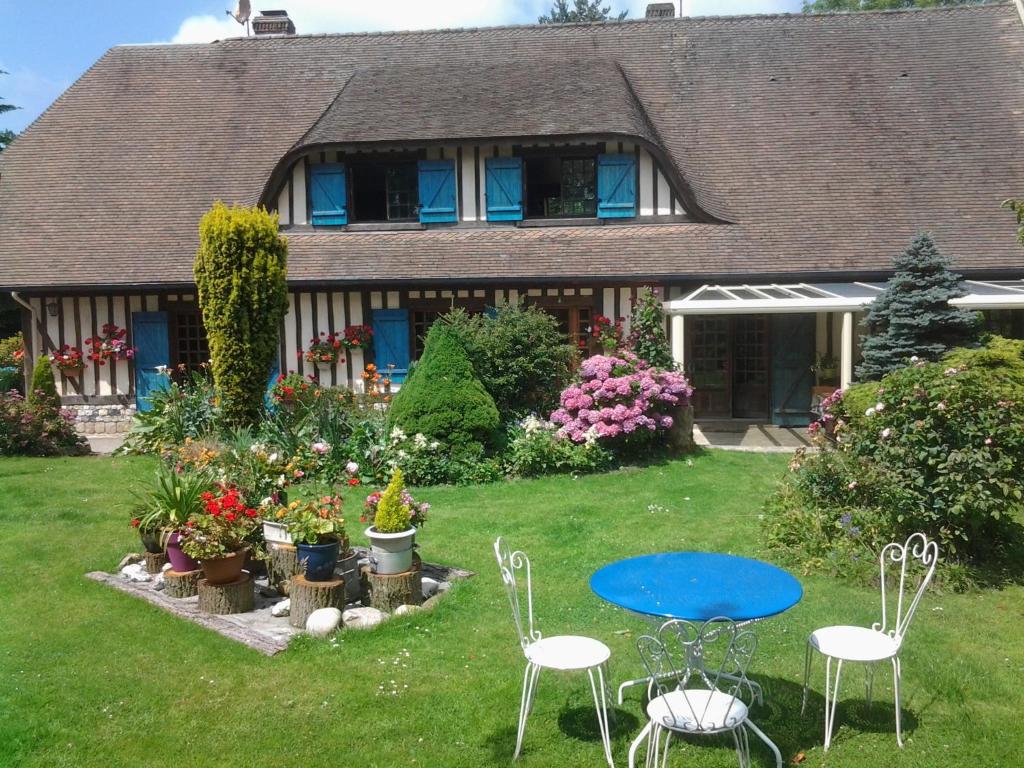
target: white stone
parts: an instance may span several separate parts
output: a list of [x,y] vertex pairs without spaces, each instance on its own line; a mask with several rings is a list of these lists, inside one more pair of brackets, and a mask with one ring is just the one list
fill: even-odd
[[450,582],[443,581],[438,584],[438,588],[437,590],[438,594],[442,594],[448,591],[451,586]]
[[165,587],[165,578],[163,572],[162,572],[153,576],[153,590],[163,590]]
[[408,604],[404,604],[395,609],[394,616],[403,616],[419,612],[423,610],[421,606]]
[[145,567],[142,563],[132,563],[121,569],[121,576],[133,582],[149,582],[153,578],[150,574],[146,572]]
[[345,627],[353,629],[368,629],[378,625],[388,616],[383,612],[377,609],[370,607],[358,607],[346,610],[342,616]]
[[165,563],[162,567],[162,571],[165,572],[171,569],[172,567],[170,563],[168,562],[169,563]]
[[307,619],[305,627],[306,631],[315,636],[323,637],[333,632],[338,628],[342,621],[342,613],[339,609],[331,607],[318,609],[312,612]]
[[274,604],[271,609],[271,616],[278,617],[288,616],[290,613],[290,598]]
[[125,555],[119,563],[116,570],[120,571],[130,564],[139,562],[143,560],[143,555],[136,553],[130,553]]
[[437,594],[440,582],[432,577],[423,576],[422,579],[422,592],[425,599]]

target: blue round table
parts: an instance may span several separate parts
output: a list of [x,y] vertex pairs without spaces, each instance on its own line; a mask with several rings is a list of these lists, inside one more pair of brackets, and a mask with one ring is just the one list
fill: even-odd
[[[753,622],[781,613],[799,602],[803,594],[802,586],[791,574],[768,563],[732,555],[698,552],[675,552],[634,557],[604,566],[591,576],[590,585],[593,592],[604,600],[639,614],[666,619],[682,619],[699,622],[721,617],[729,618],[738,624]],[[634,685],[647,684],[648,678],[624,681],[618,688],[618,702],[622,705],[624,689]],[[757,683],[745,681],[760,701],[761,689]]]

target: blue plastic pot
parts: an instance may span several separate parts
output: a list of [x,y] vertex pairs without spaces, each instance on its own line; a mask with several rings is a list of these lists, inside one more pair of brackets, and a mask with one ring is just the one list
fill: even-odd
[[300,543],[296,544],[298,562],[305,567],[304,576],[308,581],[328,581],[332,579],[340,552],[340,541],[335,541],[323,544],[310,544]]

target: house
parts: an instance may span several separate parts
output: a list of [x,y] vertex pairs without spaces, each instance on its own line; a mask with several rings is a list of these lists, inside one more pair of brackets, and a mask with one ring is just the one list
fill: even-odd
[[1024,22],[1013,3],[925,10],[834,15],[662,18],[606,23],[335,35],[258,35],[204,45],[117,46],[104,55],[0,157],[0,285],[20,302],[31,357],[92,337],[106,322],[127,329],[138,357],[60,378],[63,399],[86,419],[123,420],[147,392],[157,366],[196,365],[208,355],[191,276],[199,219],[216,199],[274,208],[289,243],[290,308],[281,332],[279,368],[315,373],[297,356],[315,333],[368,323],[375,330],[375,346],[318,375],[328,384],[358,384],[364,364],[392,365],[398,379],[418,355],[424,330],[451,305],[475,310],[522,298],[555,314],[569,338],[585,345],[594,316],[623,317],[640,286],[657,286],[671,311],[672,347],[698,387],[697,415],[791,423],[808,419],[815,356],[829,352],[842,357],[844,382],[851,376],[858,314],[915,233],[928,230],[971,283],[973,307],[999,307],[990,321],[1022,330],[1024,256],[1003,199],[1024,194]]

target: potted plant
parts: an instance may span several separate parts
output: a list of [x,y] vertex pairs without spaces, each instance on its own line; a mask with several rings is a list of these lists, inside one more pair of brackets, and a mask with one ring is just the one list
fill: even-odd
[[249,550],[246,539],[257,526],[258,514],[256,509],[247,507],[243,504],[238,489],[222,486],[218,493],[208,492],[202,493],[203,509],[187,520],[188,534],[182,545],[182,551],[188,556],[199,562],[206,580],[212,584],[226,584],[234,582],[241,576]]
[[[210,485],[209,480],[202,474],[186,472],[176,472],[162,467],[157,473],[157,486],[140,500],[140,506],[131,524],[139,530],[140,536],[147,551],[158,552],[165,548],[172,569],[178,572],[192,571],[199,567],[197,562],[185,554],[181,548],[182,536],[187,534],[188,529],[187,522],[197,513],[203,509],[203,494]],[[158,548],[153,549],[155,538]]]
[[59,351],[53,352],[50,356],[51,364],[66,376],[79,376],[85,367],[85,362],[83,354],[79,348],[64,344]]
[[368,349],[372,343],[373,330],[369,325],[362,324],[351,325],[346,327],[341,341],[344,346],[349,349]]
[[311,339],[309,348],[303,354],[304,359],[317,367],[329,368],[344,361],[342,354],[342,348],[343,344],[341,336],[336,330],[330,333],[322,332],[318,336]]
[[303,499],[296,499],[277,511],[277,518],[287,525],[287,531],[297,550],[297,562],[304,567],[304,577],[310,581],[327,581],[332,579],[340,554],[348,551],[348,539],[345,533],[344,520],[341,516],[342,497],[334,492]]
[[85,340],[85,344],[92,347],[88,357],[98,365],[105,365],[107,361],[114,362],[133,359],[137,349],[127,343],[127,330],[112,323],[103,324],[101,331],[102,335]]
[[401,469],[396,469],[386,489],[381,493],[372,494],[366,499],[367,520],[372,523],[365,533],[371,542],[371,567],[376,574],[403,574],[411,568],[416,527],[424,522],[430,504],[416,502],[405,488]]
[[818,383],[822,385],[834,385],[838,380],[838,372],[839,362],[832,354],[826,353],[820,356],[812,367],[812,371],[816,373],[818,379]]

